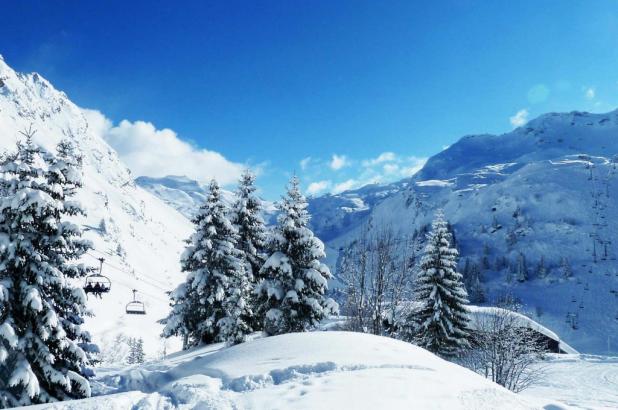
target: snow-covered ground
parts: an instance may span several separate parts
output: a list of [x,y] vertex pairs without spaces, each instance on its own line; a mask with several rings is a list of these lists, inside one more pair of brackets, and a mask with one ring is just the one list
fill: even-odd
[[618,409],[618,357],[597,356],[589,355],[549,355],[545,365],[546,377],[538,384],[521,393],[524,396],[540,400],[548,398],[578,409]]
[[163,360],[127,369],[101,371],[94,385],[95,392],[104,396],[44,407],[58,409],[235,409],[337,409],[342,408],[365,409],[500,409],[566,408],[549,397],[516,395],[468,370],[439,358],[422,349],[407,343],[384,337],[348,332],[311,332],[256,339],[230,348],[214,345],[172,355]]

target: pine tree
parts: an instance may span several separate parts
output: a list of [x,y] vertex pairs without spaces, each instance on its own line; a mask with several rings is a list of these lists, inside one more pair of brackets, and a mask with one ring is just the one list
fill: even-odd
[[564,257],[561,259],[561,263],[560,268],[563,278],[567,279],[572,277],[574,275],[573,274],[570,262],[569,262],[568,258]]
[[483,288],[482,281],[482,274],[477,264],[473,263],[468,267],[467,271],[464,271],[463,275],[465,287],[469,296],[469,301],[473,303],[485,303],[485,292]]
[[127,364],[140,364],[144,362],[145,358],[145,354],[143,348],[143,340],[140,336],[140,338],[129,338],[128,341],[129,350],[129,354],[127,358]]
[[127,364],[135,364],[137,363],[136,350],[136,339],[134,338],[129,338],[127,342],[129,349],[129,353],[126,360]]
[[[245,269],[247,277],[246,281],[253,289],[263,278],[259,277],[260,270],[266,259],[266,248],[267,230],[261,215],[262,209],[261,201],[255,194],[255,177],[248,168],[242,175],[239,184],[232,214],[232,222],[238,231],[237,248],[242,252],[242,256],[245,262]],[[260,318],[264,316],[264,312],[260,312],[257,297],[251,289],[248,296],[250,305],[253,311],[251,325],[254,330],[262,329],[262,324]]]
[[196,231],[189,240],[189,244],[182,257],[182,270],[187,273],[187,280],[171,293],[172,310],[168,318],[164,319],[165,326],[163,336],[182,335],[185,341],[185,348],[203,343],[207,344],[219,341],[239,343],[251,329],[248,324],[252,313],[247,300],[250,287],[247,281],[241,252],[236,248],[237,232],[227,217],[227,209],[221,198],[218,184],[213,180],[210,185],[208,197],[193,221],[196,226]]
[[83,214],[81,207],[69,199],[81,185],[78,165],[68,145],[60,144],[58,158],[43,153],[32,143],[30,131],[24,143],[18,143],[17,152],[8,156],[1,165],[0,238],[0,407],[6,407],[90,397],[90,386],[88,380],[90,359],[89,352],[96,352],[96,347],[91,344],[89,334],[82,329],[83,317],[88,314],[85,295],[82,289],[73,287],[68,279],[82,278],[90,272],[89,268],[75,262],[90,248],[90,243],[82,239],[80,229],[65,219],[69,216]]
[[319,261],[325,256],[323,243],[315,236],[308,226],[310,216],[307,211],[307,203],[299,188],[299,180],[295,175],[290,181],[286,195],[278,205],[280,213],[277,227],[270,245],[271,252],[260,273],[264,278],[257,289],[266,308],[266,316],[264,320],[265,331],[270,335],[294,332],[306,331],[315,326],[326,316],[337,311],[338,305],[331,299],[324,296],[327,290],[327,280],[331,278],[331,274],[327,266]]
[[[69,140],[63,138],[57,146],[57,156],[48,155],[49,171],[47,175],[50,189],[50,196],[56,200],[62,202],[65,213],[71,216],[80,215],[85,217],[85,212],[79,203],[71,201],[70,198],[74,197],[82,186],[82,157],[73,143]],[[80,327],[84,322],[84,316],[92,316],[91,312],[83,308],[76,309],[76,299],[69,294],[64,294],[61,303],[56,307],[56,311],[62,310],[63,324],[68,335],[71,340],[76,340],[82,349],[87,354],[89,363],[98,363],[99,348],[91,342],[91,335]],[[77,226],[64,221],[68,233],[72,229],[75,237],[67,248],[76,253],[68,259],[76,260],[91,248],[90,242],[80,238],[81,232]],[[73,278],[86,276],[95,269],[81,265],[72,266],[66,264],[65,276]],[[83,369],[90,377],[95,374],[88,369]]]
[[528,278],[528,270],[526,261],[524,253],[520,253],[518,257],[517,266],[517,280],[520,282],[525,282]]
[[408,333],[418,345],[444,357],[456,356],[461,350],[469,347],[468,314],[466,307],[468,303],[467,295],[462,280],[462,275],[456,271],[458,252],[451,246],[451,235],[442,211],[438,211],[432,225],[432,229],[428,236],[427,243],[415,285],[415,296],[421,307],[409,316],[407,326],[412,331]]

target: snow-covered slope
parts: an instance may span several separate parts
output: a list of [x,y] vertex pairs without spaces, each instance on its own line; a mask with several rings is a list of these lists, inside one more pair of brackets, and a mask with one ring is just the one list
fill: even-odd
[[[618,150],[618,110],[607,114],[572,113],[544,115],[507,134],[468,136],[430,159],[422,170],[409,180],[406,189],[388,196],[377,204],[361,222],[370,218],[375,229],[390,225],[402,237],[428,225],[437,207],[442,207],[454,228],[462,257],[479,263],[485,252],[489,266],[483,273],[490,296],[507,291],[513,292],[537,321],[555,330],[580,352],[607,353],[608,337],[611,345],[618,346],[618,335],[618,207],[615,199],[618,195],[618,182],[614,160]],[[358,234],[358,225],[329,241],[329,249],[338,249]],[[524,256],[529,279],[525,282],[511,280]],[[567,259],[574,276],[565,280],[560,262]],[[539,278],[538,267],[542,256],[547,277]],[[503,255],[506,259],[506,267],[500,266]]]
[[[183,248],[183,241],[190,235],[191,225],[187,219],[157,198],[135,185],[129,171],[119,160],[115,152],[94,131],[79,108],[38,74],[21,74],[14,72],[0,57],[0,150],[11,149],[21,136],[19,132],[29,128],[36,130],[35,141],[52,150],[60,139],[66,137],[74,141],[84,156],[84,186],[78,198],[87,210],[88,216],[78,221],[86,231],[85,236],[93,242],[95,248],[84,261],[98,267],[97,257],[105,257],[103,273],[113,281],[111,291],[100,300],[91,296],[88,303],[96,316],[87,320],[87,326],[104,351],[118,357],[126,348],[113,342],[118,334],[144,338],[146,353],[154,355],[163,348],[159,335],[162,327],[155,322],[168,312],[168,300],[165,293],[182,279],[179,269],[179,255]],[[147,312],[145,316],[125,315],[125,306],[132,298],[132,289],[137,289],[137,295],[145,304]]]
[[[65,402],[52,407],[58,409],[170,409],[174,408],[235,409],[337,409],[342,408],[365,409],[436,409],[530,409],[550,405],[550,398],[530,400],[514,394],[478,375],[453,363],[447,362],[420,348],[407,343],[388,338],[365,334],[342,332],[314,332],[289,334],[250,341],[230,348],[214,345],[172,355],[163,360],[128,369],[101,372],[95,383],[95,392],[104,396],[73,402]],[[555,409],[565,408],[554,402]]]
[[404,190],[409,185],[408,180],[385,185],[379,184],[371,184],[361,188],[340,193],[308,198],[308,209],[311,215],[311,226],[323,241],[329,241],[340,236],[364,221],[376,205],[393,195]]

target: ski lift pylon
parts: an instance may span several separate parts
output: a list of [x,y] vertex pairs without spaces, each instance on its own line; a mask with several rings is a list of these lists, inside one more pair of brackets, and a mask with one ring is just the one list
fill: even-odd
[[144,303],[138,300],[137,301],[136,294],[137,290],[133,288],[132,293],[133,291],[133,300],[126,305],[126,309],[125,309],[127,314],[144,315],[146,314]]

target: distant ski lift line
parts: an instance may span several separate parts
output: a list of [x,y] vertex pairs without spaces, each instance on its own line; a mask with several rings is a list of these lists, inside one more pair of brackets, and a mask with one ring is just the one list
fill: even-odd
[[[165,292],[169,290],[166,288],[160,286],[168,286],[169,285],[159,282],[159,284],[153,283],[156,282],[152,279],[140,274],[136,275],[137,271],[130,271],[120,268],[105,261],[104,264],[118,271],[126,274],[136,276],[137,280],[148,282],[153,286]],[[99,260],[95,255],[90,254],[88,255]],[[98,253],[103,254],[102,252],[98,251]]]
[[[168,303],[169,301],[157,296],[150,293],[143,291],[139,292],[161,302]],[[131,285],[126,282],[120,281],[122,280],[115,279],[116,284],[125,288],[129,289],[133,289],[133,285]],[[128,274],[133,274],[125,270],[120,269],[111,265],[107,262],[103,262],[104,264],[109,266],[123,273]],[[99,260],[100,258],[92,254],[87,252],[86,254],[91,257],[95,259]],[[167,292],[168,290],[159,287],[153,284],[149,284]],[[142,279],[137,279],[140,280]]]
[[[121,272],[125,273],[129,275],[133,275],[137,272],[135,270],[131,271],[118,267],[106,261],[105,264],[114,269]],[[163,288],[160,286],[169,286],[169,284],[158,281],[153,278],[149,278],[145,281],[159,282],[159,286],[153,283],[151,283],[153,286],[158,288],[166,292],[169,290],[167,288]],[[96,249],[90,249],[93,251],[103,256],[111,256],[111,254],[102,252]],[[146,277],[140,274],[138,279],[143,281]],[[89,255],[91,256],[97,258],[93,255]]]

